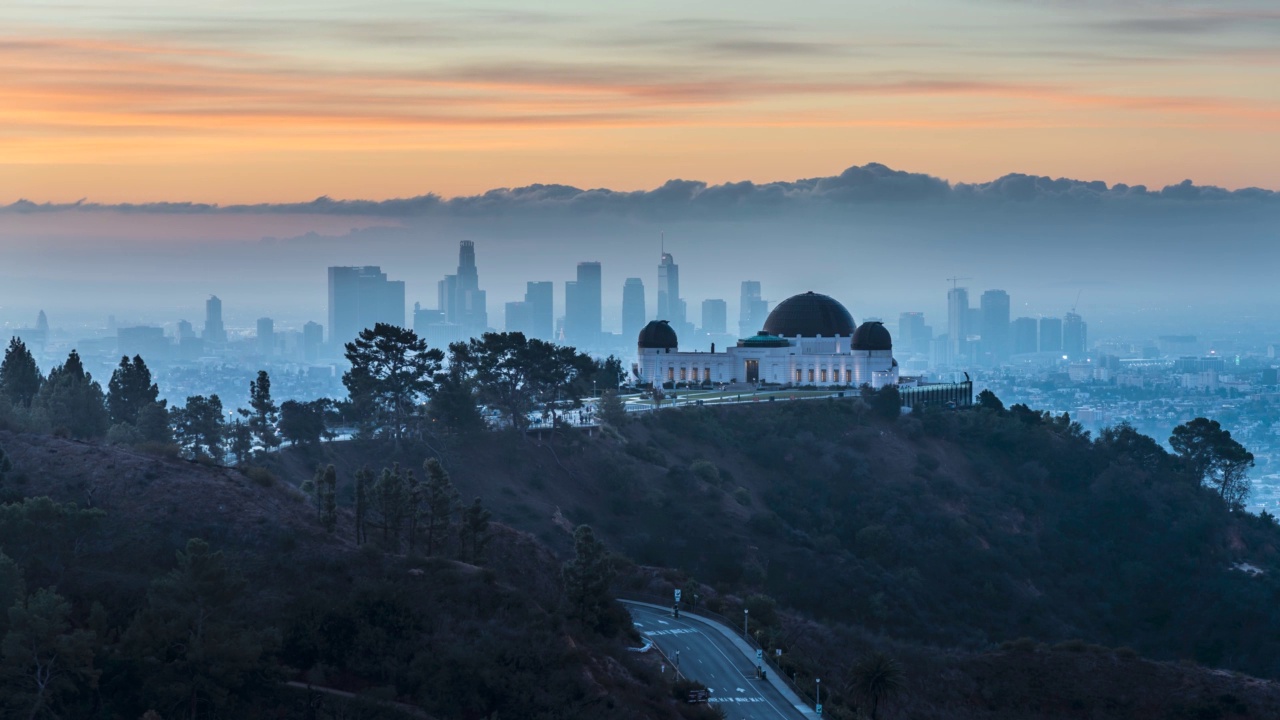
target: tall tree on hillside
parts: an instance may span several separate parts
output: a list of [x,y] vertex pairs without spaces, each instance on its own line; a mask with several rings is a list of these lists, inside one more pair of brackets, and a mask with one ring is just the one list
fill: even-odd
[[381,530],[382,541],[384,548],[394,552],[399,552],[401,545],[401,538],[411,507],[411,501],[405,476],[397,462],[390,468],[384,468],[373,487],[370,497],[370,511],[365,521],[369,526]]
[[356,541],[359,546],[367,542],[367,532],[369,516],[370,497],[372,489],[372,472],[368,467],[363,467],[355,473],[355,523]]
[[167,401],[161,401],[143,407],[139,412],[137,426],[138,433],[144,442],[168,444],[173,442],[173,435],[170,423],[170,416],[167,406]]
[[96,687],[99,672],[93,668],[95,637],[94,632],[73,628],[70,621],[71,605],[51,588],[43,588],[8,609],[8,629],[0,645],[0,668],[6,689],[6,704],[16,717],[36,718],[43,717],[59,717],[67,711],[63,703],[76,694]]
[[53,369],[37,395],[35,403],[45,410],[54,428],[63,428],[74,438],[99,438],[105,435],[109,425],[109,418],[105,403],[105,397],[101,387],[84,368],[78,353],[72,349],[65,363]]
[[581,525],[574,532],[575,557],[563,565],[562,578],[569,616],[582,622],[584,626],[594,629],[598,628],[614,601],[610,592],[610,587],[616,574],[612,559],[601,542],[596,538],[592,529],[586,525]]
[[144,407],[158,403],[159,390],[158,385],[153,382],[150,370],[139,355],[135,355],[131,362],[127,356],[122,357],[108,384],[107,407],[112,424],[122,423],[137,426],[139,422],[139,416]]
[[488,531],[492,513],[484,507],[480,498],[476,497],[471,505],[463,510],[460,530],[461,540],[460,544],[469,561],[474,564],[479,563],[483,556],[483,551],[490,538]]
[[244,466],[249,460],[253,453],[253,436],[248,424],[239,419],[225,425],[225,439],[227,450],[237,466]]
[[1174,428],[1169,444],[1179,455],[1190,471],[1200,478],[1205,485],[1214,489],[1233,508],[1242,508],[1251,490],[1251,482],[1247,476],[1248,471],[1254,466],[1254,456],[1237,441],[1216,421],[1201,417]]
[[625,405],[614,388],[602,393],[598,404],[601,420],[608,426],[619,429],[626,424],[628,417]]
[[248,419],[248,429],[254,441],[267,451],[280,446],[281,440],[276,429],[279,411],[271,396],[271,384],[268,372],[260,369],[255,380],[249,384],[250,400],[250,409],[240,409],[238,414]]
[[440,370],[444,355],[442,350],[431,348],[411,330],[377,322],[374,328],[362,330],[356,340],[345,345],[345,355],[352,368],[343,375],[343,382],[358,413],[373,432],[397,440],[406,436],[409,422],[420,399],[433,393],[435,374]]
[[171,409],[171,420],[176,441],[195,458],[206,457],[221,461],[225,433],[224,410],[220,399],[216,394],[209,396],[189,396],[184,407]]
[[426,478],[424,490],[425,500],[427,543],[427,555],[434,555],[437,543],[443,543],[448,536],[453,514],[458,503],[459,494],[453,485],[448,474],[436,458],[430,458],[424,462],[424,471]]
[[12,336],[2,362],[0,362],[0,398],[11,404],[30,407],[44,381],[32,354],[22,340]]
[[336,494],[337,476],[336,469],[333,464],[329,464],[318,479],[317,484],[317,489],[320,523],[330,534],[335,531],[337,523],[337,509]]

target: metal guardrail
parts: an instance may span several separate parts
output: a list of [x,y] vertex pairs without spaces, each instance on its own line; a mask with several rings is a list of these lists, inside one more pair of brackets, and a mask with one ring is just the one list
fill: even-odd
[[[814,697],[803,690],[775,664],[757,641],[749,633],[744,636],[737,633],[735,622],[724,616],[711,611],[699,608],[688,610],[689,613],[705,619],[712,620],[732,631],[739,637],[744,637],[745,642],[751,647],[762,652],[763,665],[771,671],[799,697],[812,707],[816,704]],[[669,608],[673,605],[671,598],[646,593],[628,592],[614,593],[619,600],[631,600]]]

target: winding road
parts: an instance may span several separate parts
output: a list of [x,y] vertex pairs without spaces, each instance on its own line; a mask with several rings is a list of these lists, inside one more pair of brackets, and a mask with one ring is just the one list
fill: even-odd
[[731,630],[714,621],[683,612],[680,619],[673,618],[671,610],[643,603],[622,601],[631,614],[636,628],[653,642],[666,656],[674,661],[678,652],[680,671],[683,676],[701,682],[710,689],[710,702],[721,705],[730,720],[799,720],[818,716],[781,683],[756,678],[755,652]]

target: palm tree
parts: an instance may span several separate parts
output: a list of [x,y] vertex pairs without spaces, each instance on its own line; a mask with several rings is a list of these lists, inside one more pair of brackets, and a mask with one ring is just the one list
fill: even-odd
[[849,687],[858,698],[869,707],[869,718],[876,720],[879,706],[901,692],[904,685],[904,677],[899,663],[884,653],[876,651],[860,659],[851,670]]

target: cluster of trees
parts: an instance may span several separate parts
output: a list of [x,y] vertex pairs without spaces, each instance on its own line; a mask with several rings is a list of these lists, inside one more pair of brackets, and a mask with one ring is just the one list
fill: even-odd
[[527,428],[534,412],[556,420],[561,407],[579,403],[589,392],[616,389],[624,377],[620,361],[612,357],[600,362],[570,347],[525,337],[521,332],[491,333],[449,346],[447,355],[440,349],[430,348],[413,331],[384,324],[363,331],[344,350],[352,369],[342,377],[350,398],[350,415],[366,433],[398,440],[426,432],[426,425],[437,422],[453,432],[470,432],[486,426],[479,409],[484,406],[502,414],[504,425],[520,430]]
[[[433,556],[453,545],[459,558],[475,563],[480,561],[489,539],[490,513],[476,497],[468,507],[460,504],[459,495],[448,474],[438,460],[431,458],[423,463],[424,480],[419,480],[412,469],[402,469],[398,463],[382,470],[377,476],[366,467],[355,473],[355,539],[358,544],[368,543],[372,537],[383,548],[392,552],[422,553]],[[322,523],[330,530],[336,513],[333,488],[336,484],[335,468],[331,465],[317,472],[316,480],[304,486],[304,490],[315,492]]]
[[179,447],[188,457],[243,463],[256,453],[273,449],[285,442],[312,446],[333,435],[333,426],[354,425],[363,435],[397,441],[444,433],[469,433],[488,427],[481,406],[502,414],[504,426],[525,430],[536,412],[555,420],[562,407],[579,404],[588,393],[616,389],[624,376],[617,358],[597,361],[576,349],[526,337],[520,333],[493,333],[449,346],[447,360],[444,350],[429,347],[412,330],[379,323],[346,345],[346,357],[352,366],[342,378],[350,396],[345,400],[287,401],[278,405],[272,398],[269,373],[260,370],[248,387],[247,406],[230,413],[218,394],[189,396],[182,407],[168,407],[142,357],[122,357],[104,392],[74,351],[45,378],[28,348],[16,337],[9,342],[0,369],[0,423],[38,431],[51,431],[79,439],[103,439],[120,444]]

